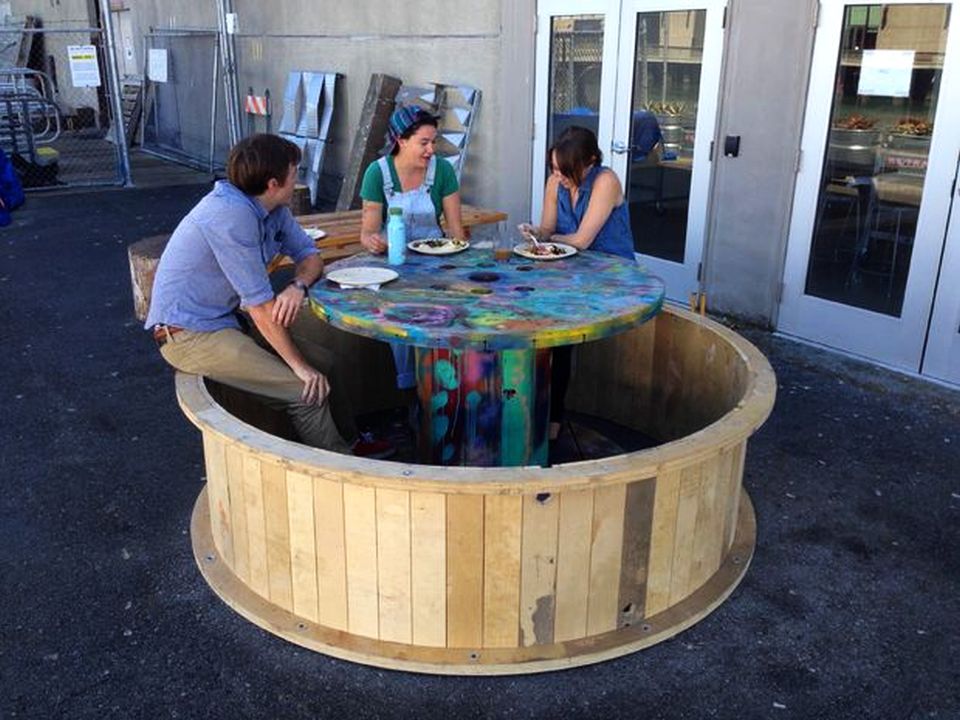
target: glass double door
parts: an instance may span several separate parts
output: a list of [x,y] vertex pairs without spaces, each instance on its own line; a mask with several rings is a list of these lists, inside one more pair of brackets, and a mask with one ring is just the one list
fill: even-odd
[[684,302],[697,288],[706,222],[711,146],[716,121],[722,47],[723,2],[712,0],[541,0],[538,5],[536,108],[532,217],[536,223],[541,213],[549,147],[565,128],[577,124],[596,132],[605,164],[618,173],[629,208],[636,252],[642,264],[665,280],[668,298]]
[[960,144],[960,36],[954,2],[892,2],[873,5],[836,0],[822,2],[814,52],[778,326],[779,330],[906,370],[960,384],[960,285],[954,280],[960,269],[960,215],[956,184]]

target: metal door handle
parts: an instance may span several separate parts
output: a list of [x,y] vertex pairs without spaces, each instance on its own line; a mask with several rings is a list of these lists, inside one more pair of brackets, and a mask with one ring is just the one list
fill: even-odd
[[611,147],[611,151],[616,154],[624,154],[630,152],[630,145],[621,141],[613,141]]

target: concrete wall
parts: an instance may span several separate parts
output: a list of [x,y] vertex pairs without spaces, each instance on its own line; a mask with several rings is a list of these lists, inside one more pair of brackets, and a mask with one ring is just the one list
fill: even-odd
[[707,241],[704,260],[704,278],[712,310],[729,313],[765,325],[775,323],[794,188],[795,170],[801,132],[814,30],[815,0],[730,0],[718,134],[721,147],[724,135],[742,135],[739,158],[726,158],[718,151],[715,158]]
[[[401,78],[406,84],[461,83],[479,88],[483,94],[471,140],[463,182],[463,198],[470,203],[501,208],[517,219],[526,219],[529,204],[530,140],[533,108],[534,0],[502,0],[480,3],[469,0],[424,0],[414,3],[360,0],[350,3],[301,0],[267,3],[256,0],[233,0],[239,19],[237,46],[240,90],[243,95],[251,85],[257,95],[268,87],[274,100],[274,128],[279,122],[287,74],[292,69],[337,71],[342,74],[332,129],[332,143],[327,152],[324,172],[339,175],[345,171],[371,73],[386,73]],[[216,28],[215,1],[166,0],[159,2],[127,3],[135,15],[134,26],[141,35],[150,27],[177,28]]]

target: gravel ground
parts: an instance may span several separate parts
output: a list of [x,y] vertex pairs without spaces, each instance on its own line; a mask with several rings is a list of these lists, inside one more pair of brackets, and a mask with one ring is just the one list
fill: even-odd
[[779,377],[779,396],[773,415],[750,443],[744,479],[758,514],[758,546],[744,583],[718,611],[677,637],[640,653],[596,666],[533,676],[498,678],[434,677],[374,669],[324,657],[279,640],[243,620],[215,597],[194,567],[188,534],[189,516],[203,476],[199,435],[177,409],[171,373],[133,317],[125,247],[142,237],[170,230],[207,188],[190,187],[33,196],[0,233],[0,335],[4,355],[0,389],[0,718],[474,718],[960,718],[960,554],[960,393],[853,361],[755,330],[744,333],[767,354]]

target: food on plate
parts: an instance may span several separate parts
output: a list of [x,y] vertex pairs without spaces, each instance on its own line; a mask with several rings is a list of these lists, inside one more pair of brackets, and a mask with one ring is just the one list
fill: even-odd
[[568,254],[569,251],[564,247],[550,243],[541,243],[537,244],[529,243],[524,247],[525,251],[533,255],[542,256],[560,256]]
[[457,238],[434,238],[414,241],[412,245],[419,248],[423,247],[427,248],[436,249],[448,247],[455,249],[466,247],[467,243],[465,240]]

